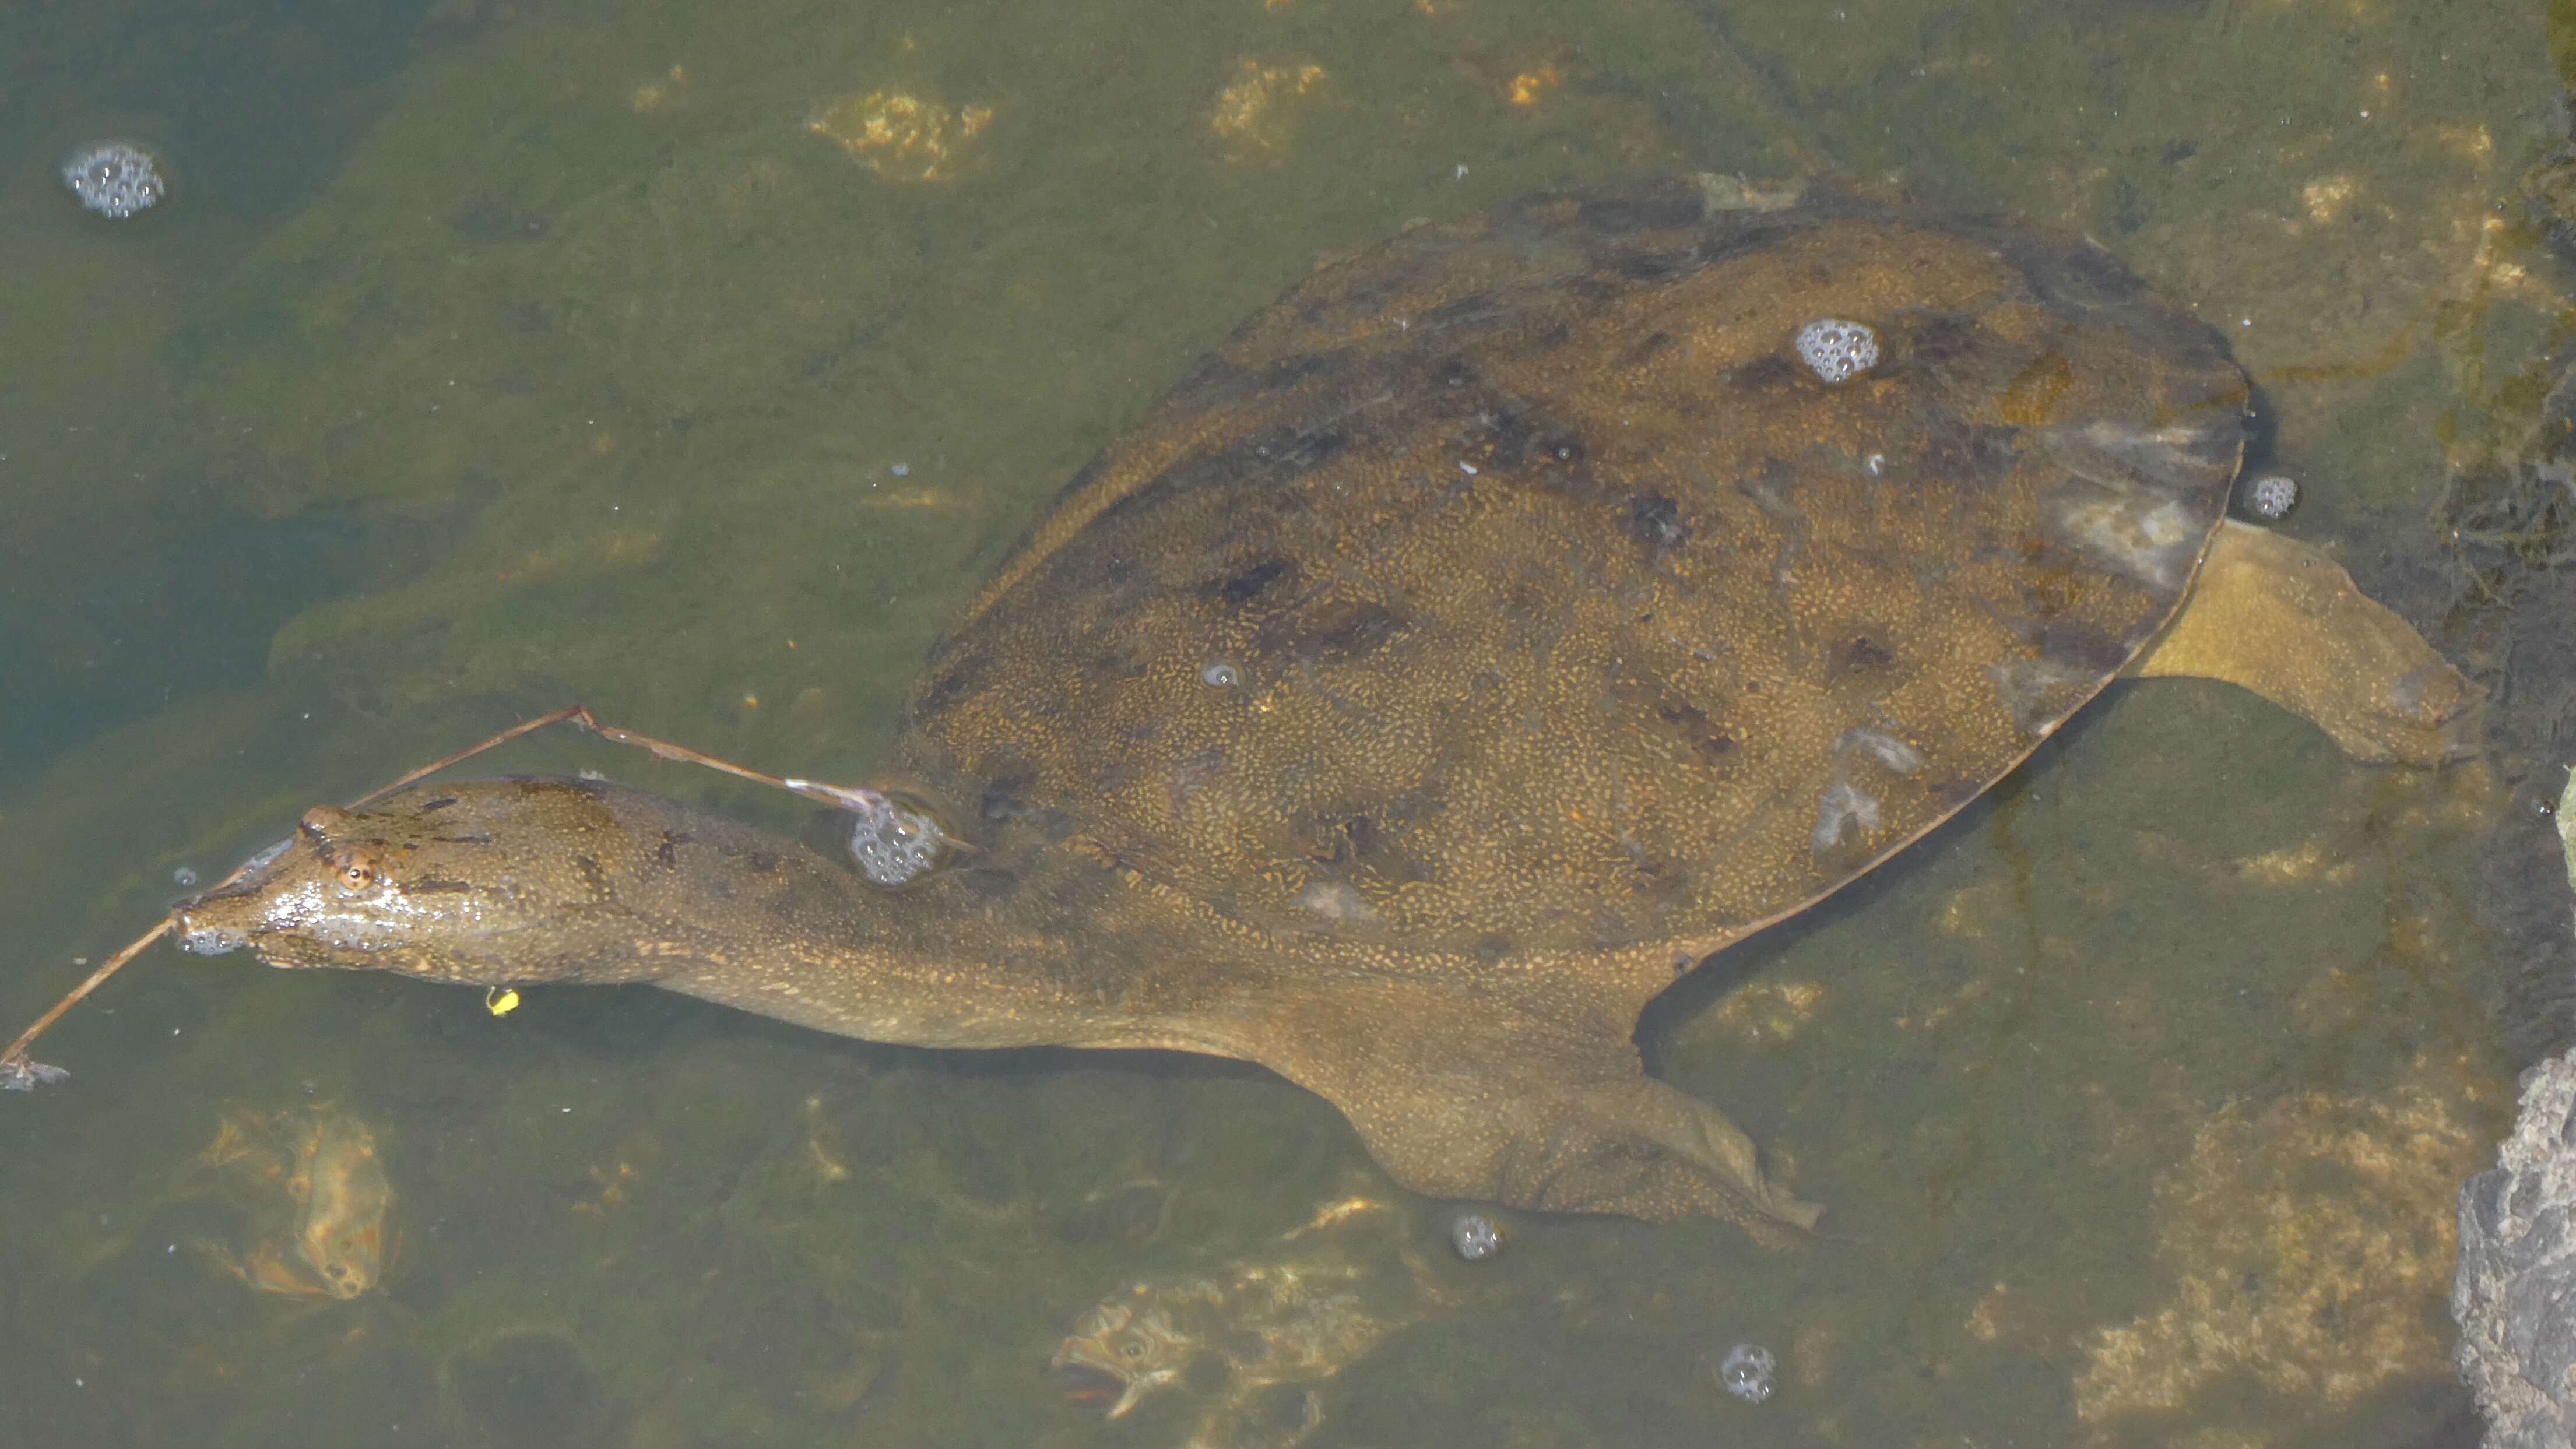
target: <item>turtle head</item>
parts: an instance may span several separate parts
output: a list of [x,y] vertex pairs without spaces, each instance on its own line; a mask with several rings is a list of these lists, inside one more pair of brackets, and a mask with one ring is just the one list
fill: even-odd
[[1142,1284],[1130,1294],[1092,1308],[1061,1343],[1050,1366],[1075,1384],[1078,1397],[1110,1399],[1104,1418],[1115,1420],[1127,1414],[1146,1398],[1177,1381],[1195,1349],[1195,1343],[1175,1329],[1164,1312],[1152,1303],[1153,1289]]
[[206,956],[247,949],[269,966],[375,970],[457,984],[647,981],[668,974],[673,964],[652,948],[658,934],[630,892],[639,832],[664,839],[663,818],[681,808],[639,791],[585,781],[510,779],[413,787],[363,811],[320,806],[304,814],[294,835],[259,854],[226,882],[173,912],[181,947]]

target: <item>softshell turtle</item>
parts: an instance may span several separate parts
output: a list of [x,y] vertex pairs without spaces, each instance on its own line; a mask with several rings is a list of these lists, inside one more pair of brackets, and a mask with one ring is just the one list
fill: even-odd
[[1084,1312],[1057,1346],[1050,1365],[1083,1395],[1101,1400],[1105,1419],[1119,1419],[1168,1390],[1182,1390],[1198,1402],[1187,1449],[1294,1449],[1327,1417],[1325,1387],[1344,1369],[1366,1358],[1382,1341],[1439,1312],[1466,1306],[1469,1286],[1492,1277],[1432,1252],[1402,1207],[1364,1191],[1325,1201],[1307,1221],[1258,1246],[1249,1256],[1134,1281]]
[[374,1133],[363,1121],[336,1105],[319,1104],[264,1113],[237,1108],[223,1113],[215,1139],[191,1162],[192,1176],[244,1203],[245,1222],[238,1249],[210,1243],[200,1245],[223,1269],[263,1292],[300,1297],[356,1298],[376,1287],[388,1256],[386,1219],[395,1199],[378,1156]]
[[1403,234],[1325,267],[1245,325],[1080,476],[932,654],[886,774],[930,821],[896,852],[905,884],[630,787],[582,779],[420,784],[359,813],[317,808],[272,859],[175,915],[188,948],[474,984],[644,982],[840,1034],[940,1047],[1163,1048],[1253,1060],[1331,1099],[1398,1180],[1427,1194],[1662,1220],[1721,1213],[1760,1231],[1814,1220],[1720,1112],[1644,1075],[1632,1035],[1641,1008],[1698,961],[1837,890],[1977,797],[2123,671],[2231,679],[2304,714],[2357,757],[2431,763],[2462,754],[2478,691],[2323,555],[2224,516],[2245,439],[2247,383],[2218,338],[2093,246],[1836,195],[1796,200],[1695,177],[1609,194],[1543,196]]

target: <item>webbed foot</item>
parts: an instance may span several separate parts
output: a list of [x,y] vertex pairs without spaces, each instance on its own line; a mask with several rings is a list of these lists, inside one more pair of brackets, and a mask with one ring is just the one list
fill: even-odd
[[1795,1240],[1785,1229],[1811,1230],[1822,1213],[1821,1206],[1801,1200],[1761,1172],[1752,1142],[1729,1119],[1706,1103],[1641,1074],[1632,1078],[1591,1084],[1533,1102],[1510,1147],[1496,1162],[1496,1197],[1505,1203],[1549,1211],[1613,1213],[1658,1222],[1705,1216],[1732,1218],[1770,1247]]
[[1489,1201],[1537,1211],[1617,1214],[1656,1222],[1718,1216],[1737,1222],[1767,1246],[1787,1247],[1813,1226],[1822,1211],[1763,1176],[1752,1141],[1716,1109],[1645,1075],[1633,1042],[1525,1027],[1513,1033],[1491,1013],[1482,1023],[1495,1039],[1465,1041],[1453,1020],[1438,1042],[1370,1041],[1363,1027],[1335,1037],[1348,1052],[1326,1062],[1311,1053],[1281,1067],[1344,1110],[1382,1166],[1407,1186],[1426,1195]]
[[2443,659],[2405,620],[2360,592],[2344,569],[2314,548],[2282,535],[2231,520],[2221,526],[2181,611],[2156,645],[2130,668],[2134,677],[2183,676],[2223,680],[2244,687],[2314,722],[2356,760],[2431,765],[2466,757],[2478,749],[2484,692]]

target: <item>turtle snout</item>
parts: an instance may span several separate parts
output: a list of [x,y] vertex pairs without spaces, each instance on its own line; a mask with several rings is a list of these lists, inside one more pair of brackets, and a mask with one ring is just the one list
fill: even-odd
[[209,956],[225,954],[245,948],[250,943],[247,930],[225,918],[226,913],[221,910],[222,899],[202,899],[182,905],[174,914],[174,934],[181,949],[193,954]]
[[182,950],[201,955],[221,955],[245,948],[250,943],[250,927],[261,906],[264,890],[293,842],[291,838],[272,845],[252,856],[217,888],[181,904],[172,912],[173,932]]

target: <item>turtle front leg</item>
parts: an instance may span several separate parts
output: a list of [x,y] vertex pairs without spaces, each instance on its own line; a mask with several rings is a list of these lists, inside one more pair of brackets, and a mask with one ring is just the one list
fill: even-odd
[[2403,618],[2362,594],[2342,567],[2305,543],[2231,519],[2220,527],[2189,595],[2162,638],[2129,668],[2133,677],[2183,676],[2221,680],[2239,685],[2312,721],[2349,755],[2365,761],[2434,765],[2474,754],[2484,692],[2448,663]]
[[[1627,1074],[1585,1082],[1519,1081],[1461,1094],[1462,1082],[1433,1080],[1427,1092],[1339,1101],[1380,1163],[1410,1188],[1434,1196],[1480,1199],[1537,1211],[1616,1214],[1658,1223],[1710,1216],[1734,1221],[1767,1247],[1787,1247],[1814,1225],[1823,1210],[1762,1175],[1751,1140],[1718,1110],[1650,1078],[1632,1063]],[[1411,1083],[1383,1082],[1381,1088],[1411,1088]]]
[[1257,1054],[1265,1063],[1333,1102],[1350,1119],[1379,1163],[1407,1187],[1430,1196],[1485,1200],[1538,1211],[1608,1213],[1659,1222],[1720,1216],[1736,1222],[1767,1246],[1789,1246],[1822,1212],[1762,1175],[1752,1142],[1719,1111],[1647,1076],[1629,1039],[1516,1012],[1490,997],[1472,1003],[1419,983],[1382,982],[1332,1013],[1302,1007],[1294,1047]]

